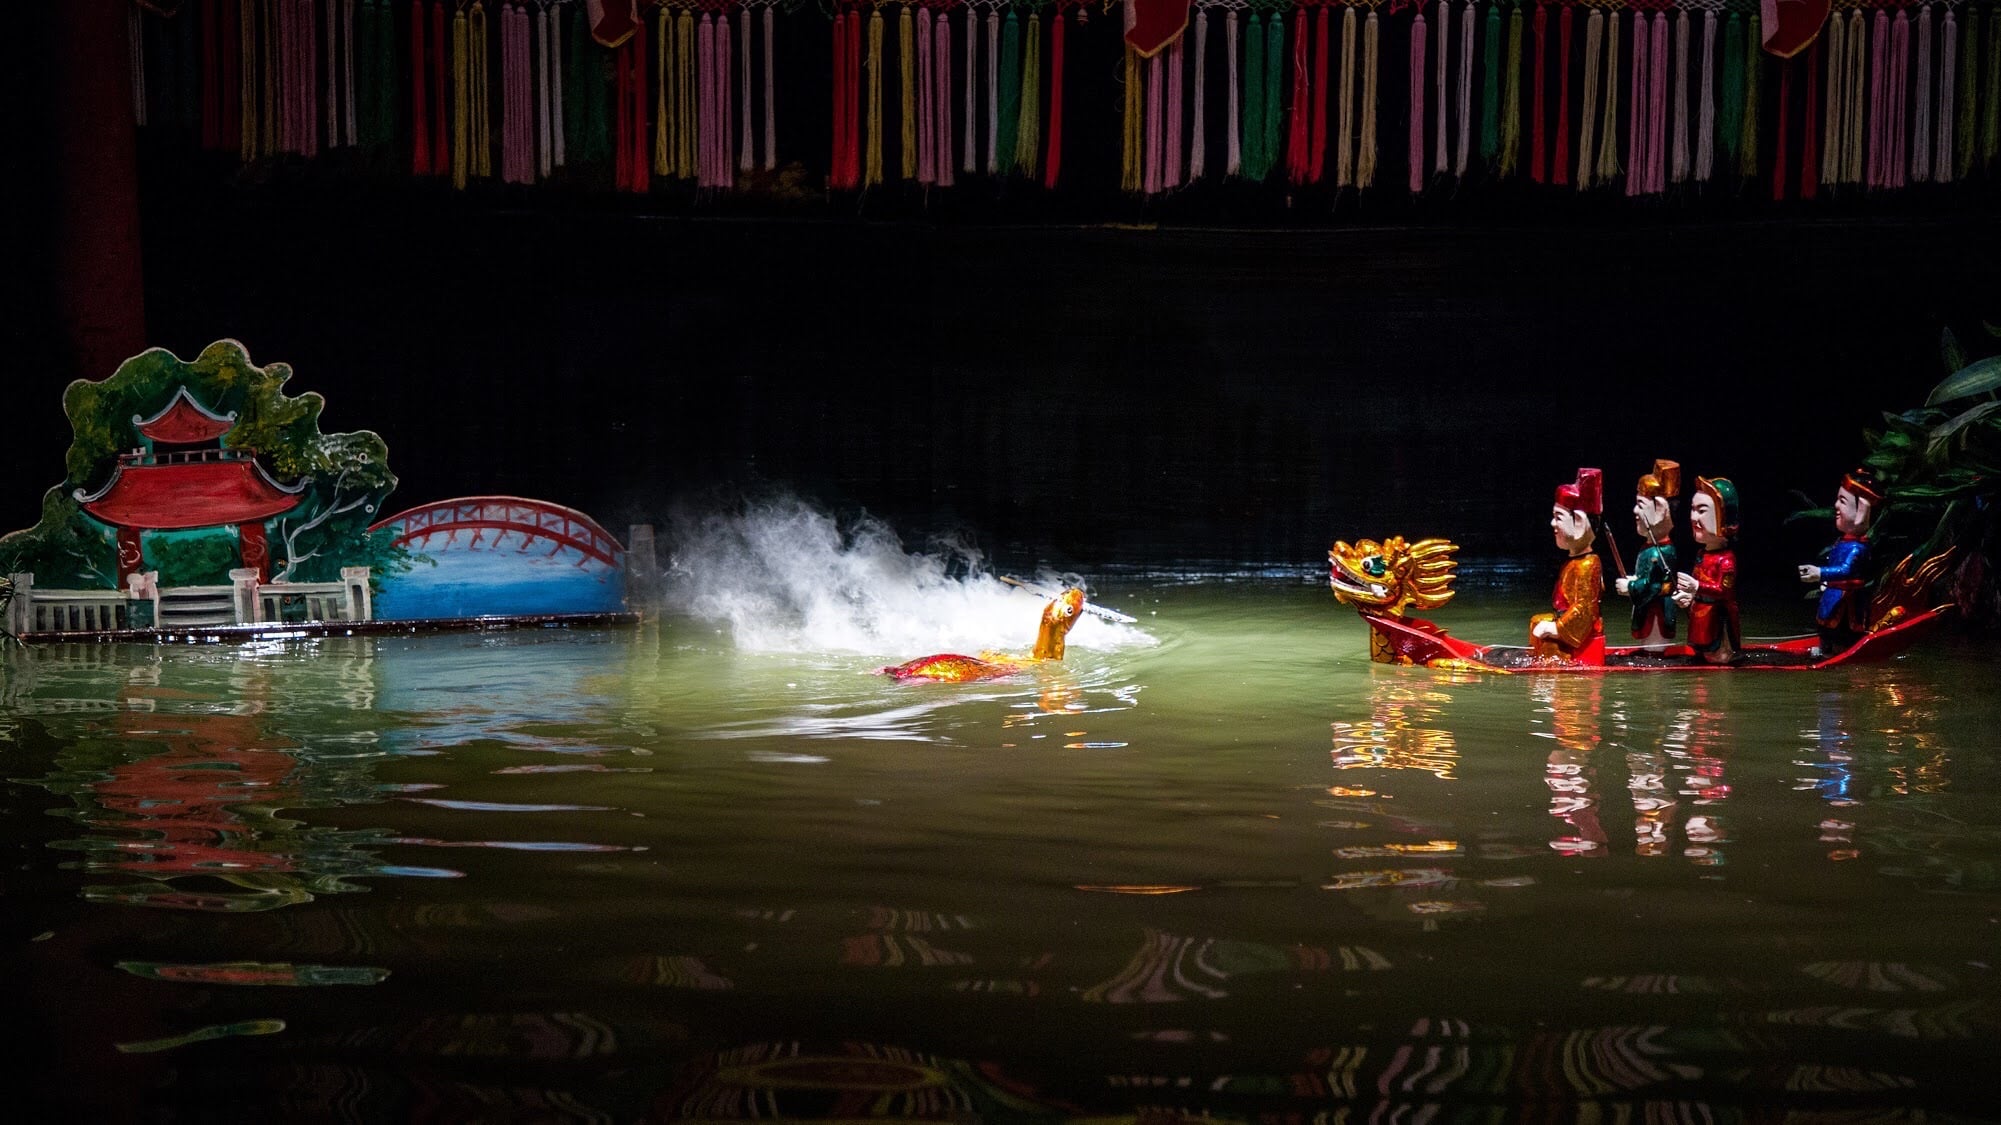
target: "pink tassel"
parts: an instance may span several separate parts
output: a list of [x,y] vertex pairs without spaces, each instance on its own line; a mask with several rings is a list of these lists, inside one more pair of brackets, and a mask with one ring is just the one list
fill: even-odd
[[1163,72],[1163,55],[1157,52],[1147,63],[1145,73],[1145,168],[1143,189],[1146,194],[1157,194],[1163,190]]
[[1234,176],[1241,171],[1241,117],[1239,57],[1240,27],[1236,9],[1228,9],[1225,14],[1228,97],[1226,124],[1226,175]]
[[1647,189],[1648,177],[1647,142],[1651,134],[1647,106],[1651,85],[1648,78],[1648,65],[1650,57],[1648,25],[1644,12],[1637,12],[1634,19],[1628,131],[1629,147],[1625,192],[1629,197],[1643,194]]
[[917,116],[916,131],[918,153],[916,167],[918,183],[929,185],[935,183],[934,120],[931,99],[935,83],[932,52],[932,17],[930,9],[919,7],[915,35],[917,51],[917,76],[913,111]]
[[712,14],[704,12],[697,30],[696,60],[697,114],[697,185],[704,188],[714,186],[714,138],[717,127],[714,103],[715,91],[713,81],[714,20]]
[[730,16],[725,12],[716,17],[716,121],[716,167],[714,171],[714,188],[731,188],[736,185],[734,139],[730,131],[730,85],[730,60],[735,57],[730,42]]
[[769,171],[775,168],[775,35],[774,5],[766,5],[762,13],[763,33],[763,91],[764,95],[763,146],[762,169]]
[[1884,169],[1886,186],[1899,189],[1907,184],[1905,167],[1907,88],[1910,46],[1910,22],[1906,11],[1898,10],[1892,24],[1890,74],[1888,80],[1888,149],[1885,155]]
[[1932,9],[1928,2],[1921,8],[1916,28],[1917,46],[1917,61],[1913,100],[1913,134],[1910,147],[1911,158],[1910,177],[1913,182],[1926,182],[1930,180],[1931,138],[1930,134],[1932,73]]
[[1412,23],[1409,72],[1409,90],[1410,102],[1408,140],[1408,187],[1413,194],[1422,190],[1424,177],[1424,138],[1427,32],[1426,22],[1421,13]]
[[1649,135],[1647,185],[1649,192],[1658,193],[1665,191],[1665,133],[1667,76],[1667,20],[1664,12],[1656,11],[1653,16],[1651,30],[1651,57],[1649,63],[1650,94],[1648,123]]
[[953,49],[950,20],[942,11],[935,20],[935,47],[932,60],[934,76],[933,116],[934,148],[934,180],[941,186],[953,186],[952,82],[951,71]]
[[1195,56],[1193,67],[1194,77],[1192,119],[1189,146],[1189,179],[1191,183],[1202,178],[1206,170],[1206,142],[1204,125],[1206,107],[1205,90],[1207,12],[1198,8],[1194,12]]
[[1870,50],[1870,108],[1869,141],[1866,159],[1866,181],[1869,187],[1879,188],[1888,185],[1883,166],[1888,140],[1887,117],[1888,103],[1887,99],[1889,18],[1885,10],[1877,9],[1872,22]]
[[1184,56],[1183,50],[1184,36],[1177,36],[1167,53],[1167,93],[1166,148],[1164,178],[1164,186],[1171,190],[1182,185],[1183,82]]

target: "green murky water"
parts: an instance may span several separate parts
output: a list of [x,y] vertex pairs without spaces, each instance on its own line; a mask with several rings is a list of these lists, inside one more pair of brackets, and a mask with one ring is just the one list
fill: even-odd
[[[1997,653],[1949,636],[1890,665],[1815,673],[1461,677],[1369,665],[1363,626],[1312,580],[1108,583],[1096,596],[1141,618],[1135,629],[1080,626],[1062,667],[977,685],[894,684],[868,670],[917,653],[789,640],[750,646],[717,620],[676,614],[635,631],[292,642],[243,648],[9,647],[0,688],[5,936],[20,979],[12,1007],[29,1101],[72,1119],[329,1120],[1048,1119],[1732,1121],[1850,1115],[1973,1121],[1989,1115],[2001,972],[2001,760],[1994,751]],[[1474,587],[1438,618],[1472,640],[1515,640],[1536,596]],[[1746,613],[1752,633],[1792,627]]]

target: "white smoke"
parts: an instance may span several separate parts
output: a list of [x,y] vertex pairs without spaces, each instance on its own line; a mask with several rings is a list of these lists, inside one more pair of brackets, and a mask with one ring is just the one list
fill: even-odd
[[[844,522],[798,498],[786,497],[676,521],[665,599],[669,609],[726,627],[738,649],[760,652],[850,652],[906,658],[947,650],[975,654],[987,648],[1025,654],[1032,647],[1044,599],[1002,582],[974,547],[948,542],[929,552],[907,550],[893,529],[867,514]],[[1087,616],[1069,634],[1069,647],[1107,649],[1154,643],[1138,628]],[[1078,583],[1074,576],[1038,575],[1028,579],[1051,589]]]

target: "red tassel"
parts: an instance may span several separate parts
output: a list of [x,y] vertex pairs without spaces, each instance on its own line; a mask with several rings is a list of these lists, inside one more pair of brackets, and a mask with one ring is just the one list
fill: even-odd
[[1771,154],[1771,198],[1778,200],[1785,198],[1785,120],[1793,115],[1793,60],[1787,58],[1779,67],[1779,143]]
[[1325,157],[1328,136],[1329,62],[1330,21],[1327,6],[1321,6],[1316,16],[1314,74],[1314,128],[1310,158],[1310,181],[1317,183],[1324,177]]
[[[1065,37],[1066,20],[1059,4],[1053,17],[1048,134],[1044,179],[1045,187],[1052,189],[1057,186],[1062,154],[1062,140]],[[972,82],[972,76],[968,74],[967,81]],[[1195,128],[1201,128],[1198,121]]]
[[1817,140],[1819,134],[1818,119],[1817,75],[1823,56],[1824,37],[1816,37],[1807,71],[1805,116],[1803,131],[1800,183],[1800,198],[1810,200],[1816,197],[1818,184],[1817,167],[1818,163]]
[[847,128],[850,140],[848,155],[848,178],[851,185],[859,185],[861,178],[860,104],[862,59],[862,22],[858,12],[851,15],[847,29],[849,55],[847,69],[849,80],[847,95]]
[[1566,2],[1559,11],[1559,46],[1558,57],[1559,88],[1557,124],[1550,180],[1556,185],[1567,186],[1569,182],[1568,168],[1570,163],[1569,148],[1569,66],[1572,23],[1572,6]]
[[445,9],[442,0],[437,0],[432,7],[431,50],[432,103],[434,114],[432,129],[432,166],[440,176],[447,173],[450,167],[449,136],[446,116]]
[[646,56],[647,21],[643,19],[636,22],[633,36],[626,45],[630,57],[631,73],[629,83],[632,100],[630,143],[630,160],[633,171],[631,191],[644,194],[650,188],[650,152],[648,142],[647,91],[645,64]]
[[1307,182],[1308,177],[1308,121],[1310,117],[1308,75],[1304,60],[1307,45],[1305,8],[1295,8],[1293,24],[1293,83],[1286,155],[1289,176],[1295,184]]
[[431,174],[431,149],[427,100],[429,85],[425,71],[426,51],[424,45],[425,24],[423,0],[415,0],[411,6],[411,37],[410,56],[412,68],[413,174],[421,176]]
[[1533,82],[1530,171],[1532,182],[1545,183],[1545,85],[1546,6],[1539,2],[1533,15]]

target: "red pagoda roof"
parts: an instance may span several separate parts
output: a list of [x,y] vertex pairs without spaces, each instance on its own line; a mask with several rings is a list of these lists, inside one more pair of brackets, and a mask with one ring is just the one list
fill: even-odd
[[196,401],[186,387],[182,385],[167,406],[149,418],[132,417],[141,434],[154,441],[172,444],[189,444],[214,441],[230,430],[236,422],[235,412],[225,415],[217,414]]
[[274,481],[253,458],[232,452],[204,451],[192,454],[124,455],[109,481],[93,495],[78,489],[74,495],[86,512],[108,524],[142,530],[172,530],[254,522],[287,512],[299,504],[304,482],[289,488]]

